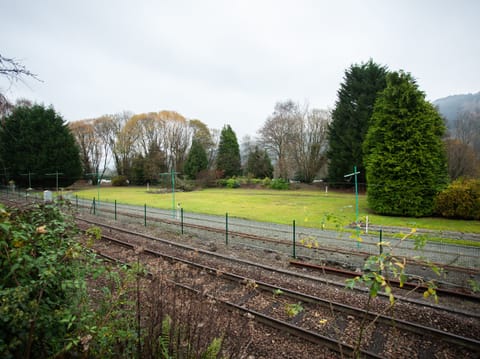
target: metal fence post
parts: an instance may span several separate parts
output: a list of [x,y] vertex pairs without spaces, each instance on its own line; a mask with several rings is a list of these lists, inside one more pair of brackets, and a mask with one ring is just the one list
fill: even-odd
[[383,248],[382,239],[383,229],[380,229],[379,236],[379,254],[381,255],[383,252]]
[[296,258],[296,223],[294,219],[293,222],[293,258]]
[[96,215],[96,207],[95,196],[93,199],[93,214]]
[[[380,256],[381,256],[383,252],[383,248],[382,239],[383,229],[380,229],[379,236],[379,252]],[[379,271],[380,275],[382,275],[382,272],[381,267]]]
[[78,195],[75,196],[76,200],[76,209],[78,212]]
[[147,213],[146,204],[144,204],[144,226],[148,225],[147,224]]
[[226,234],[225,241],[227,246],[228,244],[228,211],[225,216],[226,229],[225,234]]
[[116,222],[117,219],[117,202],[118,201],[114,200],[114,218]]
[[184,212],[182,207],[181,209],[181,233],[183,236],[184,232]]

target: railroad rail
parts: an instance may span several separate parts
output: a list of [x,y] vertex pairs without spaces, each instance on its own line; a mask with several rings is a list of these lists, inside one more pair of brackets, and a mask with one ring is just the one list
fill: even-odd
[[[210,274],[212,282],[206,281],[204,276],[199,276],[203,279],[200,284],[193,279],[197,277],[189,271],[182,278],[188,282],[183,284],[203,293],[214,293],[209,295],[225,304],[250,313],[256,317],[260,316],[262,322],[280,329],[299,336],[304,339],[325,345],[325,340],[329,341],[328,347],[334,350],[340,348],[344,353],[353,352],[353,345],[344,343],[348,338],[338,334],[347,330],[364,320],[376,321],[375,330],[375,339],[362,350],[361,355],[367,357],[381,357],[393,328],[404,330],[409,333],[409,340],[416,343],[423,348],[427,342],[430,350],[440,351],[445,350],[469,357],[477,354],[480,347],[480,342],[474,339],[449,333],[436,329],[374,313],[296,291],[280,287],[228,272],[220,268],[211,267],[156,251],[144,248],[142,254],[142,262],[147,260],[144,255],[159,257],[172,263],[181,263],[195,269],[197,273]],[[290,318],[284,318],[282,310],[278,316],[278,308],[283,308],[286,298],[290,298],[292,304],[298,303],[303,309]],[[104,239],[133,251],[137,245],[104,235]],[[328,328],[323,330],[313,323],[311,319],[319,316],[328,318]],[[242,286],[242,291],[228,283],[235,283]],[[181,275],[176,269],[175,273],[176,283]],[[271,293],[281,293],[276,297]],[[316,333],[319,329],[323,333]],[[447,342],[449,346],[445,348]]]
[[[115,226],[85,218],[77,217],[77,219],[83,222],[132,235],[147,239],[148,240],[167,243],[171,246],[189,250],[193,252],[197,252],[207,254],[214,257],[220,258],[229,262],[237,262],[242,264],[252,266],[264,270],[273,271],[277,273],[321,283],[335,286],[341,288],[345,288],[345,282],[341,282],[316,276],[311,276],[300,272],[284,270],[280,268],[275,268],[256,262],[247,261],[229,256],[225,256],[221,254],[203,250],[183,244],[159,238],[143,233],[136,232],[120,227]],[[424,300],[405,297],[400,294],[396,294],[397,300],[422,307],[426,307],[451,313],[480,319],[480,314],[476,311],[464,310],[442,305],[434,304]],[[462,293],[455,292],[455,296],[460,297],[469,301],[473,300],[475,307],[478,303],[478,299],[469,295],[462,297]],[[366,292],[365,288],[355,287],[354,290],[362,292]],[[380,291],[379,296],[387,298],[388,296],[384,293]]]
[[[331,273],[344,276],[348,278],[353,278],[357,276],[360,276],[364,273],[360,272],[351,271],[334,267],[299,261],[291,260],[289,263],[293,266],[304,268],[309,268],[321,272]],[[480,303],[480,295],[463,291],[459,291],[440,287],[435,290],[439,294],[443,294],[460,298],[474,301]],[[418,291],[422,290],[423,291],[429,288],[422,283],[408,282],[403,283],[403,287],[412,289]],[[389,283],[399,288],[400,288],[400,281],[394,279],[390,279]]]
[[[260,311],[245,307],[245,302],[243,299],[237,303],[208,293],[204,290],[198,289],[198,286],[185,284],[171,279],[167,279],[168,282],[176,287],[187,290],[197,295],[201,295],[214,300],[219,303],[230,309],[237,310],[258,322],[281,331],[318,345],[324,346],[334,351],[350,357],[354,355],[355,351],[354,347],[338,340],[321,335],[315,332],[301,327],[289,322],[275,318]],[[171,262],[178,261],[192,266],[198,269],[202,269],[207,273],[217,276],[218,271],[212,268],[199,266],[198,264],[149,250],[144,250],[145,253],[149,253],[155,256],[160,256],[167,259]],[[102,258],[117,264],[129,266],[129,263],[111,255],[95,250],[95,253]],[[382,357],[366,350],[361,349],[357,352],[363,358],[381,359]],[[107,236],[101,236],[103,238],[127,248],[134,250],[135,246]],[[243,284],[247,282],[239,277],[226,273],[222,273],[222,275],[237,283]],[[147,276],[151,278],[155,277],[152,271],[147,271]]]

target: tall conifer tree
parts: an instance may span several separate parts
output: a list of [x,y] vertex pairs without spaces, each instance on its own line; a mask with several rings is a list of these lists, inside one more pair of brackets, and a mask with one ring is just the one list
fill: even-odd
[[390,215],[413,216],[426,216],[432,214],[435,195],[446,186],[448,178],[446,156],[442,138],[445,132],[445,126],[443,120],[433,105],[425,100],[425,95],[418,87],[411,75],[403,72],[393,72],[387,76],[387,87],[378,97],[364,145],[365,161],[367,173],[368,191],[368,203],[371,209],[378,213]]
[[45,174],[58,173],[59,186],[66,186],[72,183],[80,177],[82,168],[80,160],[79,149],[72,134],[63,119],[52,107],[46,108],[42,105],[35,105],[31,106],[23,105],[14,108],[11,114],[4,119],[3,126],[0,131],[0,151],[8,177],[18,183],[29,185],[28,174],[31,173],[31,185],[56,186],[56,176]]
[[241,164],[240,150],[236,135],[232,129],[230,125],[225,125],[221,131],[220,140],[218,148],[217,161],[217,170],[223,171],[224,177],[231,177],[241,175],[242,171]]
[[345,71],[344,80],[338,92],[338,96],[335,107],[332,113],[332,121],[329,127],[329,150],[327,154],[329,161],[328,180],[333,185],[342,185],[345,181],[344,175],[352,172],[354,165],[360,172],[358,179],[360,183],[365,182],[365,173],[363,161],[362,143],[367,132],[375,101],[379,92],[385,88],[386,84],[385,77],[387,73],[386,67],[376,64],[371,60],[366,63],[352,65]]
[[191,147],[184,165],[184,171],[186,175],[190,178],[195,179],[200,171],[206,170],[208,165],[208,161],[207,154],[204,148],[198,139],[193,139]]

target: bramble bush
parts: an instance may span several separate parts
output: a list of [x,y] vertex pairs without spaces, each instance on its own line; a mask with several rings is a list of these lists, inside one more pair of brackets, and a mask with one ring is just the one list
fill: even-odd
[[81,248],[73,239],[77,232],[73,222],[54,205],[42,205],[32,208],[8,211],[0,206],[0,357],[5,358],[28,358],[51,357],[62,351],[72,343],[74,333],[77,328],[86,296],[86,282],[81,279],[84,268],[82,261],[83,252]]
[[435,212],[443,217],[463,219],[480,219],[480,180],[468,179],[460,179],[451,183],[448,188],[447,188],[438,194],[435,201]]

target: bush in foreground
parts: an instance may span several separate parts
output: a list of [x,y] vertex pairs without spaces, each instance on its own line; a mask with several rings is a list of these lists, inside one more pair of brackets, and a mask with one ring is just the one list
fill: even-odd
[[81,279],[84,270],[79,258],[82,251],[72,238],[76,232],[73,222],[65,217],[58,208],[52,205],[43,205],[32,209],[7,211],[0,206],[0,316],[1,320],[0,331],[0,357],[5,358],[28,358],[51,357],[64,350],[78,325],[76,318],[80,317],[86,293],[85,281]]

